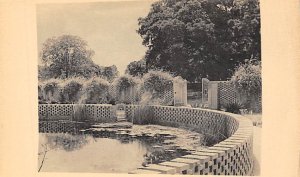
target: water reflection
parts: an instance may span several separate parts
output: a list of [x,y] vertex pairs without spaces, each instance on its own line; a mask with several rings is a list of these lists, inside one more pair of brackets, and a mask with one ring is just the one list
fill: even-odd
[[47,133],[41,133],[40,136],[40,145],[46,145],[51,149],[62,149],[66,151],[71,151],[82,148],[85,145],[91,140],[91,137],[87,137],[86,135],[77,135],[75,136],[70,134],[64,133],[51,133],[53,134]]
[[121,136],[120,135],[108,136],[108,133],[103,136],[98,134],[97,136],[88,134],[74,135],[66,133],[40,133],[39,156],[39,165],[40,171],[67,172],[94,172],[127,173],[140,167],[152,163],[157,163],[168,160],[187,154],[184,150],[176,149],[174,146],[167,150],[162,146],[163,140],[154,140],[146,136],[137,138],[132,138],[125,135]]
[[126,173],[139,167],[144,161],[143,155],[147,153],[147,148],[137,141],[129,142],[125,144],[115,139],[103,138],[94,138],[88,135],[78,135],[74,136],[69,134],[57,134],[53,135],[45,134],[40,134],[40,166],[43,159],[43,148],[46,143],[49,151],[47,153],[41,171],[70,172],[113,172]]

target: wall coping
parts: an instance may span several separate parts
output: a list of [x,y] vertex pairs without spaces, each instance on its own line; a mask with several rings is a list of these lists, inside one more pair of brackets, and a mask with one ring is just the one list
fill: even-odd
[[[195,152],[190,155],[183,156],[172,160],[167,163],[163,162],[156,165],[151,164],[147,167],[143,167],[136,170],[130,172],[130,174],[142,174],[149,173],[174,174],[196,174],[192,167],[199,165],[200,169],[205,169],[206,163],[211,164],[214,159],[217,159],[230,153],[236,153],[239,146],[244,148],[244,144],[250,141],[250,155],[250,169],[247,173],[242,175],[251,175],[253,170],[253,162],[252,157],[253,153],[252,149],[253,127],[252,122],[244,116],[222,111],[208,109],[198,108],[183,107],[165,106],[156,106],[159,107],[169,108],[176,109],[185,109],[206,111],[224,115],[228,118],[232,118],[238,122],[238,128],[234,133],[224,140],[212,146],[199,151]],[[182,165],[178,165],[178,162],[183,163]],[[207,174],[214,175],[208,172]],[[190,164],[187,166],[183,164]],[[166,166],[168,168],[162,168]],[[130,105],[133,106],[138,106],[136,105]],[[150,105],[156,107],[155,105]]]

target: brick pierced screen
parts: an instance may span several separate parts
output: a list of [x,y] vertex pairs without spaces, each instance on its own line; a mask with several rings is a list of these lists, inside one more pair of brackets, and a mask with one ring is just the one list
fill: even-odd
[[219,103],[219,107],[223,107],[227,105],[225,104],[232,103],[233,103],[237,101],[237,92],[233,85],[232,86],[229,82],[223,81],[225,82],[219,82],[218,85],[218,95]]
[[86,106],[85,104],[85,111],[87,119],[90,119],[96,122],[111,122],[115,121],[115,118],[113,117],[113,113],[112,111],[113,109],[111,105],[92,104],[87,104]]
[[[182,125],[191,128],[204,134],[218,136],[218,142],[214,145],[192,153],[191,155],[185,155],[167,162],[168,166],[167,168],[162,164],[152,165],[135,170],[129,173],[162,173],[171,174],[218,175],[251,175],[253,167],[253,150],[252,143],[253,139],[252,122],[242,116],[224,112],[195,108],[163,106],[151,106],[151,111],[153,111],[153,117],[157,120],[158,124],[167,125],[165,126]],[[51,121],[54,116],[64,118],[64,116],[68,116],[72,117],[76,105],[55,105],[41,104],[39,107],[39,120],[40,132],[43,128],[73,129],[74,125],[69,124],[65,126],[61,124],[52,124],[48,126],[43,126]],[[85,112],[86,117],[97,122],[116,121],[113,115],[113,106],[109,105],[81,105]],[[138,106],[134,105],[126,105],[125,109],[127,120],[133,115]],[[46,121],[42,119],[48,119]]]
[[[145,93],[145,91],[143,88],[139,88],[139,86],[132,87],[125,91],[119,92],[117,90],[116,86],[112,84],[111,84],[108,91],[111,96],[117,100],[123,103],[126,103],[137,104],[142,98],[143,93]],[[160,105],[172,105],[174,101],[174,95],[173,84],[169,85],[162,94],[160,94],[159,98],[161,101]]]
[[[204,78],[203,80],[202,78],[203,86],[202,84],[203,89],[202,91],[203,97],[202,99],[203,103],[207,103],[205,102],[210,99],[205,95],[204,90],[209,88],[207,87],[208,83],[212,83],[213,82],[218,84],[218,91],[217,95],[212,95],[213,97],[217,96],[218,108],[222,108],[226,107],[226,105],[230,103],[239,102],[240,104],[244,104],[248,102],[248,107],[247,109],[253,110],[257,112],[261,112],[262,110],[262,106],[261,93],[257,93],[255,94],[248,100],[247,96],[240,93],[237,90],[229,81],[208,81],[210,80]],[[212,108],[212,105],[208,105],[209,108]]]
[[[73,104],[39,104],[39,119],[42,120],[73,120],[75,112],[79,105]],[[97,122],[111,122],[115,121],[115,116],[114,118],[112,109],[113,111],[112,105],[96,104],[86,104],[83,109],[84,113],[83,114],[84,118],[87,119]]]
[[64,119],[71,120],[74,112],[73,105],[71,104],[40,104],[39,107],[39,119]]
[[[204,175],[251,175],[253,166],[252,127],[252,122],[241,116],[223,112],[201,109],[186,108],[162,106],[152,106],[153,108],[155,120],[160,124],[167,125],[182,125],[194,128],[199,128],[197,130],[207,135],[211,134],[219,136],[222,141],[212,146],[191,154],[177,158],[168,162],[168,167],[162,170],[160,166],[150,165],[137,170],[132,171],[133,174],[138,174],[156,172],[156,169],[160,169],[160,173],[171,174],[181,174]],[[128,116],[138,108],[135,106],[127,106]],[[178,167],[178,162],[184,162],[190,165]]]

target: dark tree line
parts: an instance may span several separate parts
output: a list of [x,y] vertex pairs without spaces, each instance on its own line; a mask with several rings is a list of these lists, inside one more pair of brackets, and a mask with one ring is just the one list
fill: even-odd
[[[191,82],[199,81],[203,77],[207,77],[211,80],[225,80],[231,77],[236,67],[247,59],[252,59],[261,60],[260,29],[260,10],[258,0],[162,0],[153,4],[149,13],[146,17],[139,19],[139,28],[137,31],[143,39],[143,45],[148,47],[144,60],[146,61],[145,69],[137,69],[138,72],[153,69],[162,69],[181,76]],[[127,68],[135,74],[135,70],[132,66],[139,63],[133,63]],[[138,67],[143,66],[139,64]]]

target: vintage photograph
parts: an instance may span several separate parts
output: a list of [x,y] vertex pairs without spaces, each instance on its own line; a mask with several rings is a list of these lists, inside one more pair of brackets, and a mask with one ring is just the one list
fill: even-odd
[[261,39],[260,1],[255,0],[136,0],[134,1],[112,1],[65,3],[41,3],[36,5],[38,60],[38,116],[39,138],[37,160],[37,172],[43,172],[121,173],[130,174],[223,175],[260,176],[262,114]]

